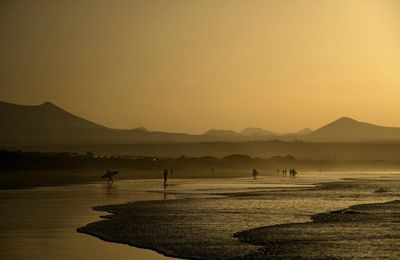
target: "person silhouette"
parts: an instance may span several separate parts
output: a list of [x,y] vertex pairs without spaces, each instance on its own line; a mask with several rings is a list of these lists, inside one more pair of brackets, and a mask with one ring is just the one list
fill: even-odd
[[259,174],[256,169],[253,169],[252,174],[254,181],[256,179]]
[[164,189],[168,188],[167,187],[168,174],[168,170],[166,169],[165,168],[163,173],[164,183]]
[[295,177],[297,173],[297,171],[293,168],[294,169],[290,169],[290,178],[295,178]]

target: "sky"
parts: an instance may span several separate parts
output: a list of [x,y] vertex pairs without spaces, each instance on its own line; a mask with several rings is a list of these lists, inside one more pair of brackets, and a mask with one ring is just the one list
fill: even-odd
[[0,5],[0,100],[19,104],[32,105],[50,101],[70,112],[112,128],[132,128],[143,126],[151,130],[196,133],[201,133],[211,128],[239,130],[248,127],[258,127],[281,132],[294,132],[306,127],[315,129],[342,116],[387,126],[400,126],[400,0],[324,0],[206,1],[147,0],[85,1],[37,0],[33,1],[3,0]]

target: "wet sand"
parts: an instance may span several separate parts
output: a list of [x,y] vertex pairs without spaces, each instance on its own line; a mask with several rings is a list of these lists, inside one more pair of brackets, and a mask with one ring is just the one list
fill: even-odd
[[250,259],[265,258],[282,258],[343,259],[356,258],[363,259],[367,258],[384,259],[400,259],[400,200],[375,204],[365,204],[353,206],[346,209],[314,215],[311,222],[292,224],[287,224],[258,228],[234,234],[242,241],[263,247],[259,251],[246,257]]
[[117,180],[110,186],[103,182],[85,184],[42,187],[28,189],[0,190],[0,252],[0,259],[112,259],[171,259],[151,250],[147,250],[122,244],[105,242],[96,237],[76,232],[77,228],[97,220],[105,213],[91,210],[94,205],[109,204],[118,204],[130,201],[169,200],[178,198],[209,198],[224,197],[221,193],[231,192],[256,191],[273,188],[280,188],[294,186],[287,183],[275,183],[280,180],[274,180],[269,177],[255,181],[245,178],[219,179],[171,179],[167,194],[163,192],[162,179],[122,180]]
[[[96,221],[102,213],[91,210],[91,206],[102,203],[112,204],[140,200],[163,200],[163,194],[145,191],[157,188],[162,181],[144,180],[136,180],[134,181],[116,181],[111,188],[103,183],[95,183],[80,185],[45,187],[30,189],[6,190],[0,190],[0,259],[20,260],[33,259],[51,260],[56,259],[62,260],[79,259],[141,259],[160,260],[171,259],[150,250],[141,249],[121,244],[104,242],[94,237],[76,232],[76,228],[92,221]],[[168,195],[167,199],[173,199],[174,195]]]
[[[296,188],[251,190],[219,193],[220,197],[182,199],[169,201],[157,201],[139,202],[95,207],[96,210],[108,212],[107,218],[87,225],[78,229],[78,231],[96,236],[104,240],[132,245],[138,247],[151,249],[168,256],[196,259],[261,259],[278,257],[283,258],[345,258],[357,256],[362,257],[368,255],[374,257],[374,253],[391,258],[396,258],[399,240],[398,233],[390,233],[389,229],[400,229],[400,223],[392,220],[399,216],[398,202],[386,203],[399,197],[398,177],[373,176],[369,178],[359,178],[333,182],[325,182],[314,188]],[[342,243],[342,238],[357,231],[359,233],[353,237],[352,245],[341,250],[336,247]],[[370,246],[377,241],[388,246],[380,248]],[[389,188],[391,192],[374,192],[383,187]],[[376,232],[379,228],[387,228],[381,233]],[[281,243],[286,238],[291,239],[288,243]],[[351,214],[358,210],[365,210],[361,213]],[[382,211],[390,208],[386,213],[382,216]],[[307,244],[316,243],[308,249]],[[351,206],[370,203],[366,206]],[[341,210],[324,214],[317,213]],[[363,249],[369,245],[371,249]],[[332,247],[326,251],[324,247]],[[287,244],[292,250],[288,251]],[[270,240],[271,236],[277,240]],[[356,237],[364,241],[359,242]],[[344,215],[343,219],[338,217]]]

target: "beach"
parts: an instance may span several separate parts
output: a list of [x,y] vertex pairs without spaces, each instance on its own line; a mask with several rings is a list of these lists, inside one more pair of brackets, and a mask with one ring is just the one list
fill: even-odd
[[[28,189],[0,190],[0,212],[2,219],[0,226],[0,259],[89,259],[93,258],[100,259],[116,258],[121,259],[152,259],[187,258],[228,258],[265,257],[265,248],[271,247],[263,239],[272,227],[277,237],[283,234],[275,225],[289,225],[313,221],[316,214],[345,209],[359,204],[388,202],[399,198],[398,179],[398,172],[387,173],[302,172],[295,179],[283,178],[279,176],[262,176],[256,180],[249,178],[170,179],[168,189],[164,192],[161,179],[116,180],[112,185],[101,182],[73,185],[37,187]],[[382,188],[391,188],[386,192],[374,192]],[[301,225],[293,226],[293,230],[304,229]],[[270,252],[271,256],[280,254],[277,250]],[[388,246],[396,244],[392,242]]]
[[278,225],[253,229],[235,234],[242,242],[258,245],[263,247],[256,253],[245,257],[248,258],[295,258],[328,259],[353,259],[355,258],[400,259],[400,231],[399,227],[400,201],[397,200],[384,203],[364,204],[352,206],[346,209],[314,215],[311,222]]
[[[145,191],[154,189],[159,181],[155,180],[138,180],[136,181],[116,181],[111,188],[103,182],[75,185],[38,187],[28,189],[6,190],[0,190],[0,215],[2,219],[0,223],[0,259],[44,259],[48,260],[59,259],[110,259],[114,258],[121,259],[149,259],[154,260],[171,259],[153,251],[137,248],[115,243],[107,243],[94,237],[81,234],[76,232],[76,228],[98,219],[103,214],[92,210],[92,206],[103,203],[123,203],[127,201],[148,200],[156,200],[165,199],[162,194]],[[167,199],[174,198],[171,194]]]
[[[172,187],[167,193],[173,194],[181,199],[133,202],[116,205],[96,206],[95,210],[107,212],[102,220],[81,227],[77,231],[93,235],[103,240],[121,243],[143,248],[151,249],[168,256],[195,259],[226,259],[267,258],[271,256],[302,258],[319,258],[318,251],[311,255],[307,250],[297,251],[292,247],[296,254],[272,241],[273,245],[278,245],[273,254],[268,251],[270,241],[266,238],[265,233],[269,233],[271,228],[280,225],[300,225],[293,231],[292,236],[302,232],[304,224],[317,219],[318,214],[332,211],[347,212],[345,209],[361,204],[384,203],[398,199],[399,189],[397,173],[327,173],[323,175],[314,172],[304,174],[295,180],[264,178],[254,181],[242,178],[227,180],[213,180],[201,181],[197,184],[191,182],[192,188],[175,189]],[[353,250],[338,251],[333,248],[328,257],[352,257]],[[324,229],[328,225],[328,230],[340,229],[342,224],[326,222],[320,223]],[[396,254],[395,246],[398,242],[388,244],[392,252],[388,258],[395,258]],[[274,229],[277,237],[287,235]],[[381,221],[379,217],[374,216],[369,221]],[[341,240],[339,232],[333,238]],[[375,252],[363,251],[371,256]],[[397,214],[397,207],[390,214]],[[360,232],[360,238],[368,235]],[[318,240],[310,234],[312,240]],[[398,221],[392,224],[397,227]],[[396,236],[392,239],[398,240]]]

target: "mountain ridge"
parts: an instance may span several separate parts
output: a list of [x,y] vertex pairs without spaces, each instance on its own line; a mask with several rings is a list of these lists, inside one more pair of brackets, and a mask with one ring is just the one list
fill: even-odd
[[17,127],[22,129],[53,128],[75,127],[88,128],[106,128],[103,126],[72,114],[57,106],[50,102],[45,102],[39,105],[19,105],[2,101],[0,101],[0,128]]
[[307,135],[307,139],[310,139],[314,141],[369,141],[400,140],[400,127],[391,127],[381,126],[365,122],[358,121],[349,117],[344,116],[332,122],[327,124]]
[[280,135],[279,133],[271,131],[256,127],[248,127],[250,128],[246,128],[241,131],[240,134],[246,136],[275,136]]
[[21,143],[38,142],[50,142],[55,143],[67,141],[79,142],[84,141],[97,143],[152,142],[182,142],[259,141],[276,139],[290,141],[296,140],[312,142],[343,142],[376,141],[400,141],[400,127],[386,127],[358,121],[349,117],[342,117],[327,124],[314,131],[307,127],[295,133],[287,134],[281,134],[260,128],[246,128],[241,131],[211,129],[200,135],[195,135],[184,133],[174,133],[158,131],[150,131],[143,127],[139,127],[131,129],[112,129],[72,114],[50,102],[45,102],[39,105],[21,105],[0,101],[0,143],[13,144],[17,142]]
[[211,129],[202,134],[202,135],[207,136],[237,136],[241,135],[239,133],[232,130],[225,130],[215,129]]

